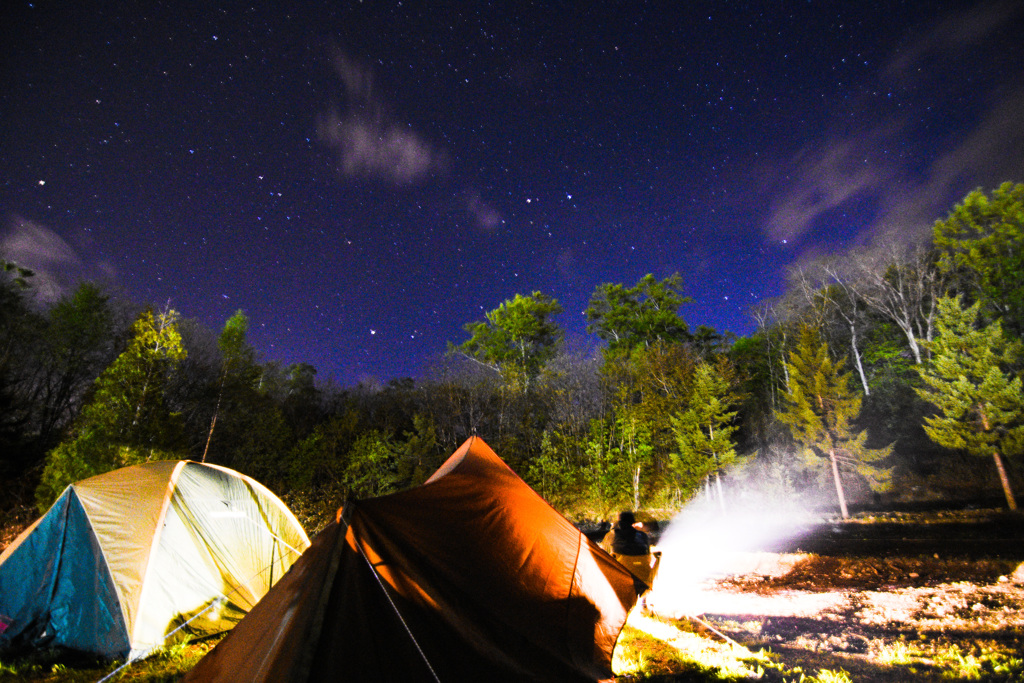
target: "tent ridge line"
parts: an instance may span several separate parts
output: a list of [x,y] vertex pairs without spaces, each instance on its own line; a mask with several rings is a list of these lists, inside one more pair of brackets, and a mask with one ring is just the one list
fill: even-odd
[[[169,477],[161,507],[157,517],[156,524],[145,566],[140,576],[141,586],[138,597],[137,608],[142,605],[148,583],[146,580],[153,564],[153,560],[159,546],[168,509],[181,471],[190,462],[186,460],[181,460],[174,467]],[[139,626],[138,619],[131,624],[131,633],[129,633],[129,648],[134,649],[133,645],[136,636],[135,632]],[[127,606],[122,605],[122,612]]]
[[[51,583],[48,604],[52,602],[60,578],[60,574],[64,559],[64,549],[66,545],[70,526],[68,522],[72,504],[77,504],[81,510],[82,514],[88,519],[88,513],[82,501],[74,484],[70,484],[67,488],[66,492],[68,499],[63,511],[63,527],[58,555],[60,562],[53,572],[53,582]],[[116,585],[104,547],[96,533],[95,528],[90,524],[86,529],[92,538],[102,558],[103,567],[111,586],[115,586],[116,592]],[[122,606],[120,617],[126,636],[128,622]]]

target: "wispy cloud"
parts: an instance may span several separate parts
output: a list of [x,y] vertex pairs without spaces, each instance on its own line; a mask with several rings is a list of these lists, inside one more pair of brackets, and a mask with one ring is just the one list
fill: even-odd
[[53,230],[43,225],[16,215],[10,221],[0,243],[0,256],[34,272],[31,281],[34,293],[43,301],[50,302],[60,298],[82,275],[86,268],[77,251]]
[[776,241],[794,241],[811,230],[815,222],[828,212],[864,193],[877,191],[891,175],[892,171],[865,157],[864,150],[873,146],[881,132],[875,131],[862,136],[828,141],[814,151],[804,150],[791,160],[786,174],[791,180],[772,206],[767,228],[770,238]]
[[898,49],[883,70],[884,78],[898,80],[914,79],[918,77],[917,67],[931,59],[939,57],[945,60],[958,58],[966,48],[984,41],[992,34],[1002,29],[1024,11],[1024,6],[1017,0],[1004,0],[996,2],[988,2],[942,17],[919,34],[914,36]]
[[[426,183],[438,177],[450,178],[450,159],[446,150],[432,144],[409,124],[402,122],[393,112],[389,102],[378,92],[374,70],[359,63],[341,50],[335,50],[331,66],[341,82],[343,94],[342,102],[321,113],[317,119],[317,138],[336,152],[339,172],[346,178],[369,178],[386,181],[397,186],[408,186]],[[494,233],[504,221],[504,216],[476,190],[471,188],[455,193],[474,227],[486,233]]]
[[1024,118],[1024,87],[998,98],[974,127],[950,150],[933,161],[923,181],[916,184],[906,184],[903,191],[888,191],[882,196],[876,230],[892,232],[913,231],[915,226],[926,226],[943,217],[952,208],[951,201],[957,201],[969,191],[979,187],[990,190],[1005,180],[1024,181],[1024,127],[1020,126]]
[[477,227],[486,232],[493,233],[502,224],[504,219],[501,214],[489,204],[483,200],[478,192],[473,192],[469,194],[467,201],[467,210]]
[[[976,187],[992,187],[1004,180],[1024,180],[1024,89],[1015,85],[1024,81],[1024,65],[1020,65],[981,98],[984,106],[973,119],[973,125],[956,136],[939,140],[949,150],[922,165],[888,151],[903,148],[906,140],[926,137],[930,132],[919,127],[921,117],[910,110],[878,122],[873,128],[831,137],[813,148],[806,148],[788,161],[776,176],[778,189],[764,229],[769,239],[794,241],[808,233],[822,216],[854,198],[874,200],[877,208],[873,224],[863,227],[865,235],[883,232],[916,235],[951,208],[951,203]],[[923,80],[946,78],[992,36],[1024,13],[1024,4],[998,1],[944,16],[905,42],[879,72],[879,88],[897,86],[911,90]],[[954,93],[944,101],[928,102],[929,107],[958,107]],[[938,92],[953,88],[951,83]]]
[[445,155],[436,149],[409,125],[401,122],[391,113],[388,104],[376,92],[373,72],[337,50],[333,62],[334,69],[344,87],[344,103],[320,115],[317,121],[317,132],[319,140],[337,152],[339,170],[347,177],[377,178],[401,185],[418,183],[446,166]]

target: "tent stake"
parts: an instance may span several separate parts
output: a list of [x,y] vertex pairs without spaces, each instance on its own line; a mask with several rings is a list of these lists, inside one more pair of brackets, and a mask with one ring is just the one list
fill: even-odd
[[737,647],[746,648],[739,643],[715,628],[699,617],[691,615],[686,618],[695,621],[713,633],[721,638],[729,644]]

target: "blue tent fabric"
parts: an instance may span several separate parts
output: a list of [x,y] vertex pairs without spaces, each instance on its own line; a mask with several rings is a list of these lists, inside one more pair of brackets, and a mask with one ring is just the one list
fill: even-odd
[[[117,595],[98,545],[76,493],[69,487],[38,523],[31,534],[3,564],[0,573],[0,613],[7,626],[0,635],[0,647],[37,646],[49,644],[60,632],[62,645],[113,657],[129,649],[126,631]],[[76,598],[83,591],[95,597],[86,602]],[[64,552],[65,548],[89,548],[89,552]],[[15,606],[12,614],[7,614],[8,606]]]

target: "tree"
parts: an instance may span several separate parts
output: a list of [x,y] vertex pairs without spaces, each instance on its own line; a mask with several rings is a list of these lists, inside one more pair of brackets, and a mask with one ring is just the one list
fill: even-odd
[[829,257],[805,267],[796,267],[790,274],[791,283],[796,285],[806,301],[807,306],[816,314],[818,328],[836,327],[830,324],[837,317],[841,320],[840,324],[848,334],[851,356],[865,395],[871,394],[862,359],[861,339],[865,323],[864,308],[861,299],[856,294],[850,282],[843,272],[837,259]]
[[96,380],[93,393],[72,428],[72,435],[48,454],[37,496],[40,509],[45,510],[67,485],[81,479],[128,465],[177,456],[183,449],[183,436],[180,415],[172,414],[164,405],[164,390],[172,368],[185,354],[176,325],[177,313],[172,310],[157,314],[148,309],[136,320],[128,346]]
[[626,505],[634,509],[640,509],[642,484],[646,482],[649,475],[653,455],[649,432],[645,423],[627,410],[618,412],[611,424],[596,419],[591,422],[591,435],[587,445],[588,466],[585,471],[595,495],[604,510],[610,510],[617,506]]
[[921,344],[932,338],[936,301],[946,288],[946,279],[933,249],[922,246],[911,246],[892,240],[880,244],[871,250],[855,251],[848,255],[849,267],[853,272],[852,287],[860,299],[871,309],[894,323],[903,332],[916,364],[922,363]]
[[695,373],[699,360],[689,346],[660,342],[650,347],[635,350],[632,357],[609,360],[605,366],[605,376],[614,383],[613,404],[617,413],[630,412],[644,423],[656,455],[652,464],[657,472],[662,472],[667,468],[669,455],[675,444],[671,418],[684,412],[690,404]]
[[731,437],[738,428],[733,423],[738,412],[729,409],[736,399],[732,391],[730,381],[718,366],[702,361],[696,368],[688,408],[680,414],[670,418],[677,448],[671,455],[672,470],[680,484],[691,487],[714,474],[717,483],[719,500],[724,510],[724,499],[721,488],[721,471],[735,460],[737,454]]
[[556,300],[536,290],[531,296],[516,295],[486,314],[486,320],[469,323],[463,328],[472,336],[456,349],[468,357],[485,364],[501,374],[509,385],[526,391],[547,362],[556,354],[564,336],[563,330],[550,318],[562,312],[562,307]]
[[784,408],[776,414],[780,422],[787,425],[796,441],[820,457],[828,457],[843,519],[849,516],[841,475],[841,465],[855,468],[877,491],[886,488],[892,471],[878,469],[874,464],[889,455],[892,446],[882,449],[868,449],[865,445],[867,435],[865,431],[855,433],[850,424],[860,413],[861,397],[848,387],[850,373],[842,371],[843,361],[833,362],[830,357],[827,343],[820,340],[816,331],[805,324],[801,329],[797,347],[790,352],[789,370],[790,384],[784,398]]
[[1009,509],[1017,509],[1002,456],[1020,454],[1024,448],[1024,399],[1021,377],[1012,377],[1002,369],[1019,361],[1022,355],[1022,343],[1006,339],[999,320],[983,328],[978,325],[980,301],[964,311],[959,297],[939,299],[938,336],[931,344],[932,361],[918,371],[927,386],[917,390],[919,395],[937,407],[942,414],[926,418],[925,431],[934,442],[945,447],[961,449],[980,457],[993,456]]
[[609,357],[629,356],[636,348],[645,348],[658,342],[675,343],[690,341],[690,334],[688,325],[679,314],[680,307],[685,303],[693,302],[691,298],[682,294],[681,276],[677,273],[658,282],[652,274],[647,274],[631,289],[619,284],[605,283],[598,286],[592,295],[585,313],[589,323],[587,331],[595,334],[607,343],[607,353]]
[[225,397],[226,390],[229,395],[251,391],[259,376],[259,368],[255,361],[255,352],[246,342],[246,335],[248,328],[248,319],[242,310],[238,310],[226,322],[217,344],[221,355],[221,367],[218,381],[217,398],[201,460],[205,462],[214,431]]
[[0,483],[0,495],[7,493],[5,484],[13,481],[35,460],[42,456],[41,452],[31,448],[27,432],[32,419],[32,406],[25,398],[32,383],[30,368],[34,365],[36,344],[39,330],[45,323],[30,305],[30,291],[32,271],[0,258]]
[[347,461],[343,477],[347,498],[366,498],[380,496],[394,491],[399,480],[397,469],[400,455],[391,435],[373,429],[360,435],[355,441],[346,457]]
[[933,229],[934,243],[940,253],[939,264],[944,271],[958,276],[971,300],[980,299],[992,317],[1002,318],[1006,329],[1018,336],[1024,334],[1024,184],[1005,182],[988,197],[980,188],[968,194],[960,205],[956,206],[945,220],[936,222]]

